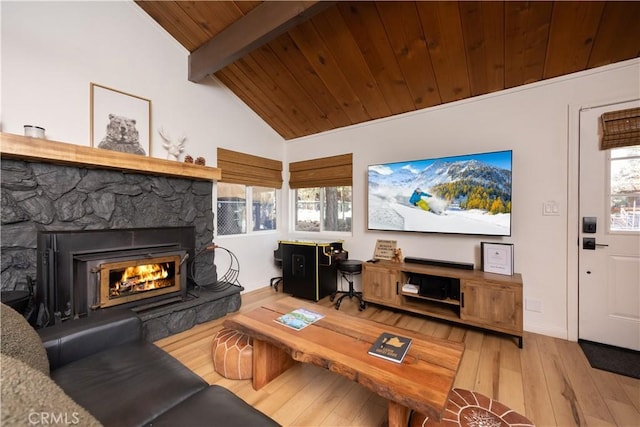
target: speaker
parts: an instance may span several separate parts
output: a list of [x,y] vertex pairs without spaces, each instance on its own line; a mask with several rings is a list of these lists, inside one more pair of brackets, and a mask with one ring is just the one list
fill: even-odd
[[304,255],[297,254],[293,254],[295,255],[292,255],[292,276],[305,276],[305,259]]
[[441,267],[461,269],[468,270],[474,270],[474,263],[464,263],[449,261],[430,259],[415,257],[405,257],[404,260],[405,263],[411,263]]

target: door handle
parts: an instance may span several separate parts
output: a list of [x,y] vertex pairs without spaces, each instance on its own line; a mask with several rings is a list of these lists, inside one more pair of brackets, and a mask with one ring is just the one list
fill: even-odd
[[597,247],[602,248],[604,247],[608,247],[608,244],[600,244],[596,243],[596,239],[592,237],[584,237],[583,239],[583,243],[582,248],[586,250],[595,250]]

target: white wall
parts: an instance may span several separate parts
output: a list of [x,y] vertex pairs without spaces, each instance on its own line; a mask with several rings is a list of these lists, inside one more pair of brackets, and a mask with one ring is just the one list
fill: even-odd
[[[90,146],[89,89],[92,82],[152,100],[152,156],[162,158],[167,156],[156,130],[161,127],[174,138],[187,134],[186,154],[205,157],[208,165],[216,166],[216,150],[218,146],[280,160],[284,152],[284,140],[218,81],[212,78],[198,85],[187,81],[188,52],[132,2],[13,2],[1,1],[2,74],[0,124],[3,132],[22,134],[24,123],[45,127],[48,139]],[[258,237],[231,239],[218,243],[232,250],[240,260],[240,282],[248,290],[268,285],[268,278],[278,273],[273,264],[272,252],[276,245],[277,236],[273,234]],[[226,270],[228,262],[223,253],[217,265],[222,272]]]
[[[324,133],[287,142],[287,162],[350,152],[354,154],[353,175],[353,236],[344,240],[351,258],[364,260],[371,257],[376,239],[396,239],[404,255],[472,263],[480,267],[480,241],[490,241],[515,243],[515,270],[523,275],[525,299],[539,300],[542,304],[542,313],[525,311],[525,330],[564,338],[568,336],[568,293],[569,254],[578,248],[568,240],[569,227],[577,227],[578,223],[567,223],[569,194],[577,190],[569,187],[569,105],[590,105],[640,96],[639,60],[622,63],[498,93]],[[490,237],[366,231],[366,169],[369,164],[500,150],[513,149],[513,171],[512,236],[503,238]],[[542,216],[545,201],[556,201],[561,213],[557,216]]]

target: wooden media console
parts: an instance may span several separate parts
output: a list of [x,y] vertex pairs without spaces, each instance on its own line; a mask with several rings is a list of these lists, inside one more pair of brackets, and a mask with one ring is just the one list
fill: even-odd
[[[409,263],[397,263],[386,261],[381,261],[374,263],[364,263],[362,274],[363,297],[365,301],[393,308],[512,335],[517,338],[519,348],[523,346],[523,283],[520,273],[510,276],[473,270],[468,270]],[[449,291],[434,297],[403,290],[404,285],[412,282],[422,282],[427,291],[431,280],[433,287],[441,287],[443,283],[449,283]]]

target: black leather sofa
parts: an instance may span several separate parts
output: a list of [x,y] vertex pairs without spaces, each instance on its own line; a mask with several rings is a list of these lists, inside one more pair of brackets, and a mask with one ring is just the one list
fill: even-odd
[[67,322],[37,331],[44,345],[49,361],[51,379],[72,399],[105,426],[279,426],[277,423],[223,387],[208,384],[173,357],[153,344],[142,340],[142,327],[140,319],[130,310],[110,309],[87,318]]

